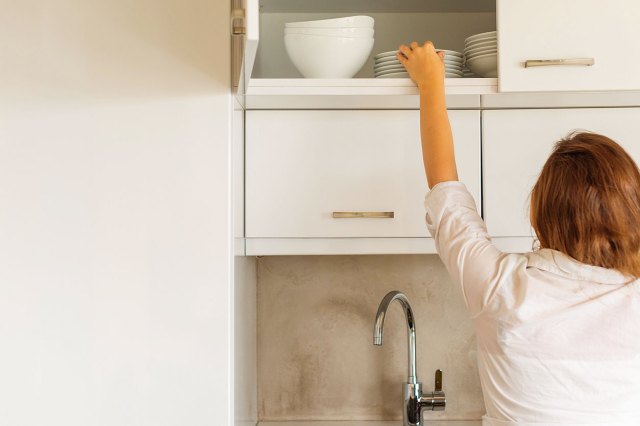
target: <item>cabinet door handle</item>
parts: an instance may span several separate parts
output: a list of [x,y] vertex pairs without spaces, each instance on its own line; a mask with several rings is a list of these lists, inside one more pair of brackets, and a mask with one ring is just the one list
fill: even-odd
[[548,66],[564,66],[568,65],[579,66],[593,66],[595,62],[594,58],[570,58],[566,59],[561,59],[539,60],[526,60],[524,64],[525,68],[533,67]]
[[354,211],[350,212],[333,212],[332,217],[337,219],[344,218],[394,218],[395,214],[393,211],[389,212],[365,212]]
[[239,20],[244,22],[245,16],[245,10],[238,8],[236,9],[232,9],[231,14],[231,21],[232,35],[236,36],[241,35],[246,35],[246,27],[243,25],[239,25],[235,22]]

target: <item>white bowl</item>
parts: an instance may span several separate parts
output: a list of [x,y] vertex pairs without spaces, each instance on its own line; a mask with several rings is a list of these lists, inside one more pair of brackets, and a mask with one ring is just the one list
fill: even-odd
[[493,46],[497,46],[497,39],[493,39],[495,40],[482,40],[477,42],[473,42],[468,44],[465,44],[465,50],[467,49],[479,47]]
[[374,37],[374,28],[301,28],[285,28],[284,33],[287,34],[302,34],[315,35],[328,36],[351,37]]
[[490,40],[485,39],[475,43],[473,43],[465,44],[465,50],[471,48],[480,47],[482,46],[493,45],[497,46],[497,39]]
[[474,41],[485,38],[496,38],[497,36],[497,31],[489,31],[491,32],[486,32],[473,35],[465,39],[465,44]]
[[497,52],[497,47],[493,46],[494,47],[482,47],[474,49],[470,49],[465,51],[465,57],[476,56],[479,54],[484,54],[493,53]]
[[497,77],[497,53],[490,54],[477,56],[473,58],[467,59],[466,64],[467,68],[472,72],[477,75],[481,77]]
[[284,36],[285,47],[289,57],[300,73],[307,78],[351,78],[360,70],[367,60],[373,47],[374,38],[334,37],[297,34],[290,34]]
[[493,51],[480,52],[476,54],[471,55],[466,58],[467,61],[471,59],[473,59],[479,56],[484,56],[493,54],[497,54],[497,50],[491,50]]
[[351,17],[346,17],[331,19],[285,23],[285,28],[302,27],[325,28],[354,28],[352,27],[370,28],[374,28],[374,18],[367,16],[349,16]]

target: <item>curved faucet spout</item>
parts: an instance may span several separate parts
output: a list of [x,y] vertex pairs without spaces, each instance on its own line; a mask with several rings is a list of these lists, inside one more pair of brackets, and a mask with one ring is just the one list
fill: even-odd
[[379,305],[375,320],[373,338],[373,345],[382,346],[384,321],[387,310],[392,302],[396,300],[400,303],[404,310],[407,323],[408,339],[408,383],[417,383],[416,348],[416,337],[415,322],[413,312],[406,295],[398,291],[392,291],[385,296]]

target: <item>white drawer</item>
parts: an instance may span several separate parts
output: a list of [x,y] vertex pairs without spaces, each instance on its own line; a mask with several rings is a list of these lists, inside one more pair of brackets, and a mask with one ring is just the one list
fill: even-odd
[[[427,237],[428,233],[424,221],[423,199],[428,190],[422,162],[419,126],[419,111],[360,110],[350,111],[246,111],[246,238]],[[459,177],[465,183],[480,206],[480,111],[449,111],[455,140]],[[393,212],[393,218],[334,218],[334,212]]]

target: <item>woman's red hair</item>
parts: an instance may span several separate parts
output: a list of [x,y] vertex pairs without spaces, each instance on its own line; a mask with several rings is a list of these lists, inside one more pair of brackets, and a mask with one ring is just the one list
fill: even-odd
[[560,251],[583,263],[613,269],[635,277],[640,277],[640,173],[636,164],[624,149],[611,139],[599,134],[579,132],[571,134],[566,138],[556,143],[554,150],[546,162],[531,193],[531,222],[542,247]]

